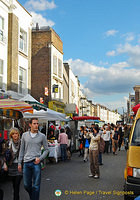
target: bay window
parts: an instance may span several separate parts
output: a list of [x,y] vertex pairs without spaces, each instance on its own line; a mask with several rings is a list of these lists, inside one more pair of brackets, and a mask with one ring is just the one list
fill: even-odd
[[58,75],[61,79],[62,77],[62,62],[59,58],[58,60]]
[[4,17],[3,19],[0,15],[0,41],[3,41],[4,39]]
[[53,73],[57,75],[57,56],[54,55],[53,58]]
[[20,29],[20,42],[19,46],[20,50],[24,52],[25,53],[27,53],[27,33],[22,29]]

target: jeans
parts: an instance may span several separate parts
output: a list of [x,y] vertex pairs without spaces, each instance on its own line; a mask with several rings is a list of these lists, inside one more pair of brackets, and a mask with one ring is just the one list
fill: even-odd
[[103,153],[99,152],[98,161],[101,166],[102,163],[102,154]]
[[111,154],[112,152],[112,139],[110,139],[109,144],[109,148]]
[[109,145],[109,141],[105,141],[105,147],[104,154],[105,152],[108,153]]
[[67,158],[67,144],[60,144],[61,151],[61,155],[62,161],[65,161]]
[[28,193],[30,197],[30,200],[39,200],[40,187],[41,177],[41,166],[40,162],[39,164],[34,164],[34,162],[32,161],[30,162],[24,163],[23,172],[24,187],[25,189]]

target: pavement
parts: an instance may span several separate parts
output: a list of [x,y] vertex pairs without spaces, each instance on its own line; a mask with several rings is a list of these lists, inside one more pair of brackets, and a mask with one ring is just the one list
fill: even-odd
[[[118,155],[114,155],[111,153],[107,154],[103,154],[103,161],[104,165],[100,166],[100,179],[89,178],[88,176],[90,172],[89,167],[89,162],[83,162],[83,158],[78,156],[79,152],[73,154],[71,160],[64,162],[60,161],[57,163],[47,163],[45,168],[42,172],[41,188],[40,193],[40,200],[101,200],[123,200],[123,193],[124,175],[123,177],[126,160],[126,151],[124,150],[118,152]],[[12,185],[9,181],[5,181],[2,185],[4,192],[4,200],[12,200]],[[29,198],[27,193],[24,189],[22,181],[20,192],[21,200],[28,200]]]

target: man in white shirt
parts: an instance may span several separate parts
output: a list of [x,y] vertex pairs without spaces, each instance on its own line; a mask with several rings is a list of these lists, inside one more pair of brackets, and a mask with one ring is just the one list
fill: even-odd
[[105,142],[105,149],[104,154],[106,152],[108,154],[109,145],[110,137],[110,132],[108,126],[105,126],[105,130],[103,132],[103,136],[102,136]]

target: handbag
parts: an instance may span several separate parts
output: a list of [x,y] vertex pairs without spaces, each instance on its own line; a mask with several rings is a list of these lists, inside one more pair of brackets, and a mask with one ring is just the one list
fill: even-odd
[[100,140],[98,144],[100,154],[101,153],[103,153],[105,148],[105,142],[103,138],[101,137],[100,136]]
[[86,139],[85,144],[85,148],[89,148],[89,143],[88,139]]
[[79,149],[82,150],[83,148],[83,143],[80,143]]
[[10,149],[9,148],[5,150],[5,156],[6,162],[9,162],[12,158],[12,154]]

